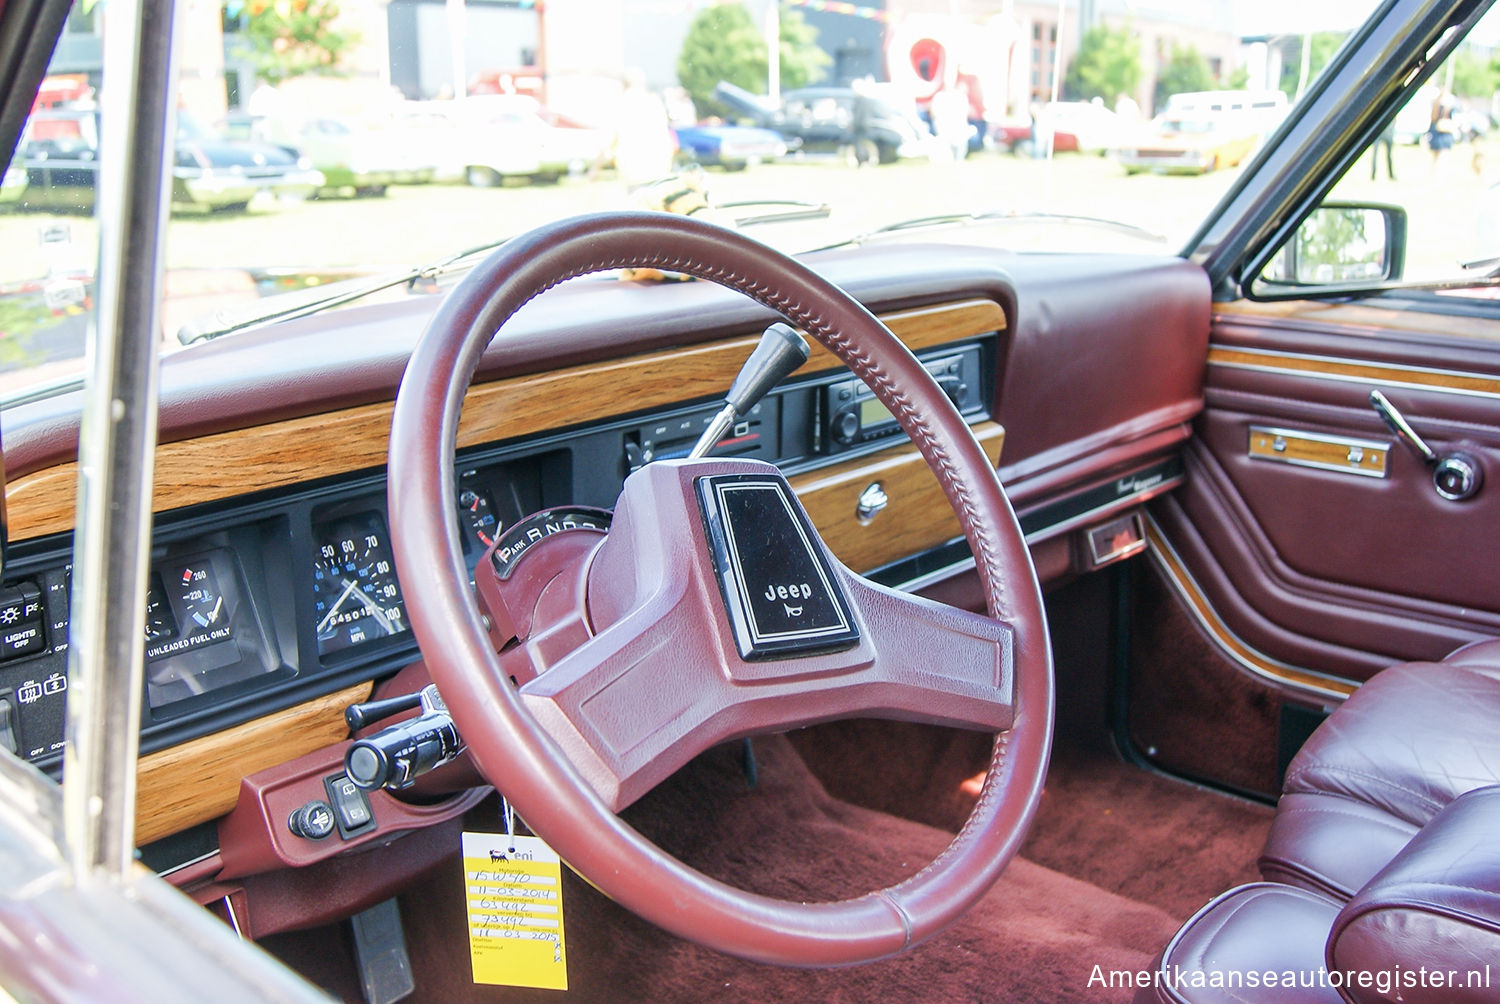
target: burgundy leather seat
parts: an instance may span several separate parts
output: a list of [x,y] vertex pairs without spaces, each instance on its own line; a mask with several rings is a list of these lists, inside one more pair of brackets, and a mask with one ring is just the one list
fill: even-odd
[[1466,646],[1438,663],[1413,663],[1391,667],[1361,687],[1317,729],[1289,766],[1277,813],[1259,864],[1263,877],[1347,900],[1400,851],[1429,820],[1460,795],[1475,788],[1500,783],[1500,639]]
[[1500,785],[1464,793],[1440,811],[1346,903],[1324,893],[1276,883],[1258,883],[1237,888],[1216,899],[1188,921],[1164,950],[1151,983],[1137,987],[1136,1004],[1223,1004],[1264,1001],[1334,1004],[1399,1000],[1413,1004],[1500,1001],[1500,829]]

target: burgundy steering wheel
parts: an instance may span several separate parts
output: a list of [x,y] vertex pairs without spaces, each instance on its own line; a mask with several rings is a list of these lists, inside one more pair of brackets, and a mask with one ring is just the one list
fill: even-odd
[[[411,622],[427,665],[480,771],[499,787],[531,828],[592,884],[654,924],[713,948],[759,961],[802,966],[842,965],[888,957],[936,933],[981,898],[1015,853],[1036,809],[1050,749],[1053,696],[1049,646],[1037,580],[1017,522],[990,463],[952,404],[908,350],[863,305],[801,264],[735,232],[678,215],[623,213],[564,220],[510,241],[475,268],[447,297],[412,355],[396,401],[389,456],[389,499],[395,555]],[[454,512],[456,431],[463,398],[482,353],[500,326],[528,300],[568,278],[627,266],[684,273],[737,290],[781,315],[836,353],[894,415],[936,474],[976,558],[990,617],[960,611],[874,585],[832,560],[774,467],[750,461],[710,460],[650,464],[629,478],[610,531],[584,564],[589,639],[518,688],[507,679],[470,587]],[[745,892],[711,879],[663,852],[615,815],[617,810],[706,748],[726,739],[863,714],[982,728],[997,734],[984,786],[968,822],[939,857],[900,884],[835,903],[796,903]],[[745,628],[762,584],[770,590],[762,621],[779,601],[763,554],[727,560],[735,524],[774,510],[784,535],[804,542],[811,564],[786,615],[823,610],[810,641],[790,653],[776,646],[788,633]],[[742,499],[758,499],[770,509],[737,511]]]

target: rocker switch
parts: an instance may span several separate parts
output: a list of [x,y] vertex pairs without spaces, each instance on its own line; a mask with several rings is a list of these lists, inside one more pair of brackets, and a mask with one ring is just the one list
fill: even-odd
[[337,815],[341,832],[345,833],[360,830],[372,822],[373,818],[370,804],[364,792],[345,775],[338,775],[327,780],[327,789],[331,797],[334,811]]

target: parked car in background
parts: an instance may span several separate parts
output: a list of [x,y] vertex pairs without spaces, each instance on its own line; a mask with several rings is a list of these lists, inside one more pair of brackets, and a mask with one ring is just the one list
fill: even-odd
[[1133,141],[1125,140],[1111,152],[1130,174],[1147,171],[1158,173],[1200,174],[1240,164],[1287,113],[1287,97],[1279,91],[1215,91],[1183,93],[1170,96],[1165,110],[1153,120],[1147,133]]
[[750,166],[783,157],[788,153],[789,145],[780,133],[770,129],[730,124],[706,124],[673,126],[678,145],[677,161],[681,164],[695,164],[706,167],[716,166],[733,171],[742,170]]
[[26,173],[24,169],[18,166],[12,165],[7,167],[0,179],[0,205],[9,205],[20,201],[26,189]]
[[996,148],[1013,153],[1030,154],[1037,141],[1032,134],[1037,129],[1051,129],[1053,152],[1078,152],[1101,154],[1121,143],[1128,128],[1116,113],[1106,107],[1089,102],[1053,102],[1044,107],[1035,127],[1031,121],[1013,120],[996,124],[991,130],[991,141]]
[[783,93],[780,104],[772,106],[764,99],[727,82],[719,82],[714,97],[759,126],[777,131],[789,143],[796,142],[803,153],[849,155],[886,165],[902,158],[928,156],[932,150],[932,135],[911,105],[880,85],[866,85],[858,89],[849,87],[808,87]]
[[317,193],[321,196],[352,194],[359,196],[383,196],[391,184],[418,184],[433,181],[437,170],[430,152],[399,129],[387,126],[368,126],[325,115],[296,120],[264,117],[238,112],[226,117],[225,134],[236,140],[270,142],[306,158],[324,175],[324,183]]
[[[297,154],[275,145],[222,138],[208,131],[185,113],[178,118],[171,199],[174,210],[242,211],[258,196],[306,198],[325,185],[324,176]],[[21,199],[28,208],[89,209],[93,204],[98,175],[99,113],[91,109],[50,109],[34,113],[20,147],[20,160],[26,172],[25,189]]]
[[522,178],[541,183],[553,183],[569,173],[580,173],[606,160],[611,136],[602,130],[586,127],[550,110],[531,97],[517,94],[472,95],[459,101],[426,102],[411,110],[425,121],[425,134],[433,147],[430,151],[438,178],[459,178],[476,187],[495,186],[510,178]]
[[1208,118],[1169,117],[1164,115],[1153,121],[1151,133],[1134,144],[1116,148],[1111,153],[1129,174],[1147,172],[1173,174],[1201,174],[1237,165],[1254,149],[1260,138],[1258,133],[1245,131],[1230,122]]

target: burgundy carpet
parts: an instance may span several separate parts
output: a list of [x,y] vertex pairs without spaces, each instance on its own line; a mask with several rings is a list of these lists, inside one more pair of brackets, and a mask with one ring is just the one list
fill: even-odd
[[[421,1001],[769,1001],[988,1002],[1129,1001],[1129,992],[1088,986],[1093,967],[1135,970],[1147,965],[1189,911],[1248,872],[1263,836],[1270,810],[1178,784],[1100,757],[1056,763],[1033,838],[996,887],[963,921],[914,952],[869,966],[831,971],[791,971],[739,961],[676,939],[637,919],[567,872],[564,886],[570,982],[568,994],[471,985],[457,860],[440,867],[401,901]],[[932,858],[950,839],[946,830],[831,797],[786,737],[756,739],[760,784],[748,790],[737,746],[711,751],[625,813],[634,826],[709,874],[762,893],[806,900],[841,898],[901,879]],[[824,735],[799,736],[799,745],[838,746],[855,734],[869,774],[879,761],[934,770],[933,785],[953,783],[952,806],[961,811],[970,737],[932,732],[936,745],[922,743],[926,731],[850,722]],[[311,942],[295,934],[270,945],[341,999],[358,1000],[344,933],[330,929]],[[889,757],[871,756],[870,739],[880,739]]]

